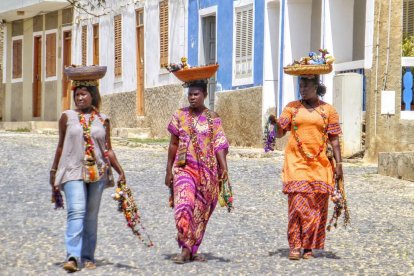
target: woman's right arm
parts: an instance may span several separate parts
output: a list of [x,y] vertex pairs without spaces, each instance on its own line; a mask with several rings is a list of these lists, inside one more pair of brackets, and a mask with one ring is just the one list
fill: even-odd
[[50,171],[50,184],[53,190],[59,188],[54,186],[55,179],[56,173],[61,156],[63,148],[67,125],[67,115],[63,112],[59,121],[59,138],[58,145],[56,149],[54,160]]
[[168,152],[168,158],[166,172],[165,185],[169,187],[171,187],[173,180],[173,175],[172,170],[177,151],[179,143],[179,139],[176,135],[172,134],[171,135],[170,142]]

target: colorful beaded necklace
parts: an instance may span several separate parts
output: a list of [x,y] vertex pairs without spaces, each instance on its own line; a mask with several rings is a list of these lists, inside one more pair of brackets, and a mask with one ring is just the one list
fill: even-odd
[[196,153],[198,160],[206,164],[208,168],[213,169],[216,165],[216,161],[214,157],[214,151],[213,140],[214,136],[213,129],[213,121],[211,117],[211,112],[207,109],[206,113],[207,117],[208,127],[210,139],[209,147],[210,159],[209,156],[205,155],[201,149],[197,139],[197,135],[196,124],[194,123],[195,119],[195,117],[193,113],[190,108],[190,110],[189,123],[188,121],[190,135],[194,149]]
[[[95,107],[93,107],[93,109],[90,115],[88,122],[86,121],[85,114],[81,112],[78,112],[78,116],[80,124],[83,130],[84,143],[85,149],[84,160],[87,161],[96,161],[94,148],[94,144],[93,140],[91,136],[91,126],[95,118],[96,114],[105,128],[105,126],[104,121],[100,115],[97,111]],[[106,166],[109,166],[109,161],[108,159],[108,164],[105,164],[105,166],[100,167],[99,171],[99,175],[101,176],[105,173]],[[106,159],[108,157],[107,152],[107,148],[104,153],[103,153]]]
[[304,156],[309,160],[311,160],[315,159],[321,154],[325,147],[327,142],[327,125],[326,121],[327,117],[321,105],[320,106],[320,101],[318,101],[318,105],[321,109],[320,113],[316,108],[312,108],[319,114],[320,114],[323,120],[322,138],[322,142],[317,153],[314,155],[304,150],[302,141],[299,136],[297,131],[298,127],[296,121],[296,117],[298,113],[301,106],[305,107],[303,104],[302,99],[300,102],[295,108],[292,119],[293,133],[299,149]]
[[79,121],[82,127],[83,131],[83,135],[85,143],[85,160],[90,159],[95,159],[94,146],[93,140],[92,140],[90,131],[91,129],[92,122],[93,122],[95,118],[96,112],[95,110],[92,110],[88,122],[86,121],[85,114],[81,112],[78,112]]

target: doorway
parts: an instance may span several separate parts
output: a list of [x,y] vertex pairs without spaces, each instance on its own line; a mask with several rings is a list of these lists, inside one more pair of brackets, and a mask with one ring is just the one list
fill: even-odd
[[41,117],[41,104],[42,100],[41,96],[42,84],[42,77],[41,73],[42,63],[41,64],[42,58],[42,37],[40,36],[35,36],[34,39],[34,48],[33,71],[33,78],[32,95],[33,103],[33,114],[32,112],[33,117],[37,118]]
[[[62,81],[62,111],[70,109],[71,101],[71,88],[70,81],[66,74],[63,74]],[[63,34],[63,69],[66,67],[71,65],[71,31],[64,31]]]
[[144,85],[145,77],[144,79],[145,74],[144,70],[145,68],[144,45],[144,9],[140,9],[136,11],[136,39],[137,51],[136,49],[137,54],[136,58],[137,74],[137,91],[136,95],[137,115],[142,116],[144,115]]
[[[216,15],[211,15],[202,18],[202,41],[203,41],[202,45],[203,49],[202,54],[202,64],[216,64]],[[209,97],[206,100],[206,105],[212,110],[214,110],[215,95],[216,87],[216,77],[215,75],[209,79],[207,84],[208,92]]]

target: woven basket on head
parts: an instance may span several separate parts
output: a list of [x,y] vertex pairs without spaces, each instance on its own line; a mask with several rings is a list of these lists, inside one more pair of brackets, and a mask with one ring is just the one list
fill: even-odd
[[213,64],[215,65],[210,65],[195,67],[188,68],[175,71],[173,73],[177,78],[184,82],[188,82],[205,79],[212,77],[217,70],[219,66],[218,64]]
[[107,70],[107,66],[101,66],[94,65],[90,66],[82,66],[76,67],[72,66],[64,68],[64,73],[70,78],[68,79],[81,81],[82,80],[97,80],[102,78],[105,74]]
[[327,74],[333,71],[331,70],[333,69],[331,64],[311,65],[303,65],[297,64],[295,65],[291,65],[284,67],[284,71],[286,74],[298,76],[301,75],[314,75]]

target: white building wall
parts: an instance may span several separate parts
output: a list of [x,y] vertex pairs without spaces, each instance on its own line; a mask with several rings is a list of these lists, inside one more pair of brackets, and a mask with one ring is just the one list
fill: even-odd
[[[309,52],[311,37],[311,22],[312,0],[291,0],[287,2],[285,10],[285,26],[284,30],[285,34],[284,47],[284,66],[292,63],[294,59],[298,59],[304,56]],[[284,74],[283,87],[283,106],[296,99],[297,89],[297,77]]]
[[[159,9],[159,0],[150,0],[145,3],[145,60],[146,81],[145,86],[147,88],[172,84],[182,83],[165,69],[160,67],[160,48]],[[186,0],[169,0],[169,63],[175,63],[180,62],[181,57],[187,56],[186,44],[187,36],[187,11],[188,9]]]
[[[106,2],[106,6],[111,7],[108,14],[100,16],[99,19],[89,16],[79,14],[75,14],[75,22],[73,27],[72,54],[72,59],[74,64],[82,64],[82,45],[81,40],[82,26],[88,24],[88,64],[93,64],[93,24],[99,23],[100,65],[107,66],[107,72],[104,78],[100,82],[100,89],[101,95],[135,91],[137,87],[136,50],[136,21],[135,10],[142,7],[144,8],[144,23],[145,43],[144,47],[145,61],[145,88],[181,83],[177,79],[164,68],[160,68],[159,13],[159,0],[150,0],[143,3],[132,4],[126,4],[122,1],[111,0]],[[186,24],[187,20],[187,1],[183,0],[169,0],[169,62],[180,62],[180,58],[186,55],[185,43],[187,30]],[[115,78],[114,71],[114,16],[121,14],[122,18],[122,77]]]
[[274,109],[277,103],[277,97],[279,74],[279,57],[280,49],[279,45],[280,6],[278,2],[268,0],[265,7],[264,48],[264,57],[263,64],[264,68],[263,79],[263,110],[262,108],[263,116],[264,123],[267,119],[269,109]]

